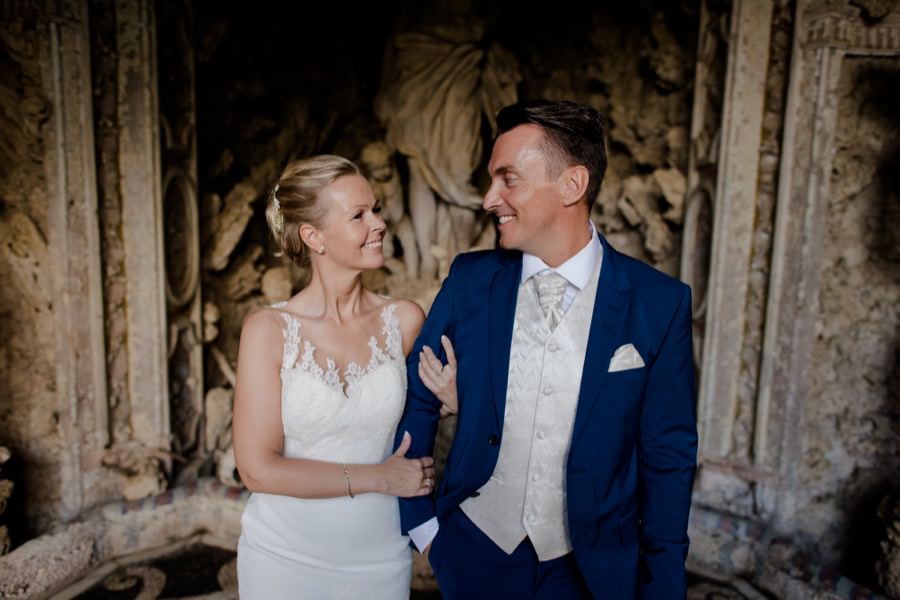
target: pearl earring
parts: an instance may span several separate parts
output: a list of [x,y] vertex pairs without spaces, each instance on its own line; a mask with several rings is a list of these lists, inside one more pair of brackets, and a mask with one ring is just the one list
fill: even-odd
[[323,244],[318,251],[319,254],[321,255],[325,253],[325,247]]

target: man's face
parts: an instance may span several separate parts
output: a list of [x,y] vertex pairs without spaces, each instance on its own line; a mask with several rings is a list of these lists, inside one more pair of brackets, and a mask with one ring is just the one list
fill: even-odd
[[550,227],[555,221],[563,205],[558,178],[548,179],[546,159],[541,147],[544,136],[540,126],[525,123],[499,136],[494,145],[488,168],[491,178],[491,184],[484,197],[483,208],[497,217],[501,248],[521,250],[542,257],[543,250],[552,245],[554,233]]

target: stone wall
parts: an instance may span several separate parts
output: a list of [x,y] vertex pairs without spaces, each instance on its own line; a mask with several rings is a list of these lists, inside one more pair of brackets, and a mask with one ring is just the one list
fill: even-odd
[[900,58],[845,58],[844,63],[837,91],[838,112],[834,154],[823,243],[823,259],[812,346],[810,396],[803,419],[801,485],[803,510],[798,514],[796,528],[823,535],[818,543],[830,554],[838,554],[851,563],[876,553],[878,537],[876,507],[886,491],[899,485],[897,474],[900,467],[900,304],[900,120],[895,103],[900,94]]
[[56,390],[58,385],[55,344],[53,282],[48,244],[48,194],[45,169],[45,132],[50,123],[51,104],[42,87],[45,65],[42,70],[38,26],[23,19],[0,20],[0,128],[3,132],[0,145],[0,237],[4,240],[0,253],[0,336],[4,340],[0,351],[0,443],[13,449],[27,465],[22,486],[33,501],[28,503],[29,516],[36,530],[41,530],[56,518],[62,491],[59,456],[65,447],[59,427],[60,415]]

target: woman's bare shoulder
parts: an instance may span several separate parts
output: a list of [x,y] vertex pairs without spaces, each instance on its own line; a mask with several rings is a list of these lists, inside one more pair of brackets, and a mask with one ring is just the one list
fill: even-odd
[[411,299],[399,298],[390,301],[397,306],[397,312],[402,324],[405,321],[412,323],[417,323],[420,328],[424,321],[425,314],[421,306]]
[[264,340],[276,337],[281,338],[285,327],[285,322],[284,315],[288,314],[280,308],[275,306],[264,306],[254,309],[248,313],[244,319],[242,330],[242,339],[257,340]]

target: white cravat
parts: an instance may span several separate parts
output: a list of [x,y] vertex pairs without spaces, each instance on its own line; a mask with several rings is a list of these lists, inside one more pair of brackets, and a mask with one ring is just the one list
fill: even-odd
[[537,296],[542,312],[551,332],[555,330],[564,315],[560,305],[566,290],[570,282],[563,276],[554,270],[546,270],[534,276],[531,280]]

